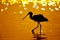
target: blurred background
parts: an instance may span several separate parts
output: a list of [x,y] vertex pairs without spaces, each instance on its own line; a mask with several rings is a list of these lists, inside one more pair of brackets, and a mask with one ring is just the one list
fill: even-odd
[[[0,40],[33,40],[32,36],[33,38],[33,36],[31,32],[31,30],[37,26],[37,22],[34,21],[29,18],[29,16],[27,16],[23,21],[22,19],[27,13],[31,11],[32,13],[33,11],[33,15],[41,14],[45,16],[43,17],[45,17],[50,21],[46,22],[41,22],[42,28],[42,34],[47,34],[45,35],[47,38],[47,40],[60,40],[60,4],[59,6],[60,2],[59,0],[48,0],[50,1],[46,0],[45,1],[43,0],[38,1],[40,0],[36,1],[38,0],[33,1],[31,0],[28,1],[28,0],[23,1],[25,0],[0,0]],[[39,28],[35,30],[35,33],[39,33]]]

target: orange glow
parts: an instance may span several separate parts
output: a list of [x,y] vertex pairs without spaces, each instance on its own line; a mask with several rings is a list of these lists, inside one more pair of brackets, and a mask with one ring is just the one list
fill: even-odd
[[[60,1],[59,0],[53,0],[53,5],[52,5],[52,2],[50,1],[51,3],[48,3],[48,4],[46,3],[47,1],[44,1],[44,4],[42,2],[43,2],[43,0],[40,2],[39,1],[30,1],[25,4],[22,4],[23,0],[16,0],[14,1],[14,0],[13,1],[12,0],[10,1],[10,0],[0,0],[0,40],[32,40],[33,38],[32,37],[34,36],[32,35],[31,30],[37,26],[37,22],[34,21],[29,18],[29,16],[28,16],[23,20],[22,19],[27,13],[30,12],[30,11],[33,12],[33,15],[41,14],[44,15],[46,18],[48,18],[49,21],[48,22],[41,22],[41,25],[42,25],[42,34],[46,34],[47,40],[60,40],[60,4],[59,4]],[[39,33],[39,31],[40,29],[39,28],[35,30],[35,33]],[[39,3],[36,3],[36,2],[39,2]],[[42,6],[42,5],[44,5]],[[56,2],[56,3],[55,3]],[[47,4],[47,5],[46,5]]]

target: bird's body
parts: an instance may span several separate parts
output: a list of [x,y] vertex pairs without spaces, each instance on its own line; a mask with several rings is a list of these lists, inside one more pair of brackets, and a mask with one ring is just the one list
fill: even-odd
[[37,22],[41,22],[48,21],[45,17],[42,16],[44,15],[38,14],[40,15],[35,15],[29,18]]
[[30,11],[29,16],[30,14],[30,19],[31,19],[37,22],[42,22],[47,21],[49,20],[42,15],[42,14],[37,15],[33,15]]
[[[41,14],[37,15],[33,15],[32,11],[31,13],[30,11],[23,19],[27,16],[29,15],[30,19],[34,20],[34,21],[38,22],[39,26],[40,24],[40,35],[41,33],[41,24],[39,22],[44,22],[49,20],[46,18]],[[38,26],[37,24],[37,27],[32,30],[32,34],[34,34],[34,30],[39,27]]]

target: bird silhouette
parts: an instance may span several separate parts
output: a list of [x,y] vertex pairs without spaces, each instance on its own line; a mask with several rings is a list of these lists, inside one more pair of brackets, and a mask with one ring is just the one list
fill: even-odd
[[27,17],[29,14],[30,16],[29,15],[30,19],[31,19],[37,22],[37,24],[38,22],[37,27],[32,30],[32,34],[34,34],[34,30],[37,28],[38,28],[38,24],[40,25],[40,36],[41,34],[41,26],[40,22],[44,22],[49,20],[42,15],[43,14],[35,15],[33,17],[33,13],[31,12],[30,12],[23,18],[24,20],[26,16]]

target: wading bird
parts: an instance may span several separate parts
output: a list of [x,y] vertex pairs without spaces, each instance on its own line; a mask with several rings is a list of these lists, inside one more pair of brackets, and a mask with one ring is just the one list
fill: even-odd
[[[40,36],[41,34],[41,26],[40,22],[44,22],[49,20],[42,15],[43,14],[35,15],[33,17],[33,13],[31,12],[29,12],[23,19],[29,15],[31,16],[29,16],[30,18],[31,19],[37,22],[40,26]],[[37,27],[32,30],[32,34],[34,34],[34,30],[39,27],[38,26],[37,24]]]

